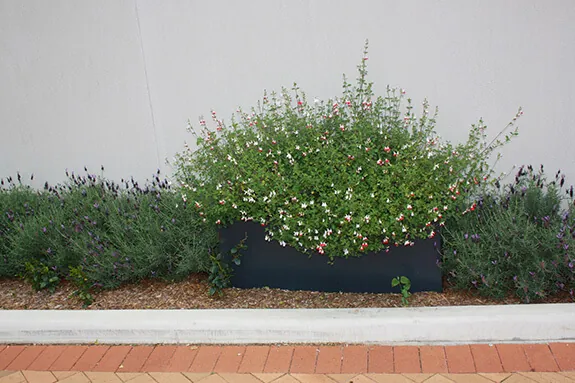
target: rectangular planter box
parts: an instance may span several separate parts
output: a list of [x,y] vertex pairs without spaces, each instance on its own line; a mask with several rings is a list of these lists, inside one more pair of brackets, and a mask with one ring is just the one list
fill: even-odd
[[[391,278],[398,276],[406,276],[412,281],[411,292],[426,291],[442,291],[442,274],[437,262],[439,255],[439,236],[433,239],[419,240],[411,247],[392,247],[389,252],[369,253],[361,257],[347,258],[335,258],[333,265],[328,264],[328,257],[317,254],[304,254],[288,246],[282,248],[277,241],[265,242],[265,229],[254,222],[239,222],[220,230],[220,250],[224,258],[233,268],[232,285],[241,288],[251,288],[266,287],[293,290],[304,290],[328,292],[353,292],[378,293],[399,292],[399,287],[391,288]],[[247,235],[246,248],[240,251],[241,264],[237,266],[231,262],[230,250],[239,244]]]

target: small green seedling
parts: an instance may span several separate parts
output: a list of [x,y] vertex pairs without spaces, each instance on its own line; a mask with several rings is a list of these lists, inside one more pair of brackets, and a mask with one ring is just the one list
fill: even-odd
[[403,306],[408,306],[409,304],[409,298],[411,295],[410,291],[411,285],[410,279],[404,276],[399,276],[392,279],[391,284],[392,287],[396,287],[399,286],[401,290],[402,298],[401,298]]
[[[223,261],[223,257],[221,253],[216,254],[218,255],[210,255],[211,265],[208,279],[210,286],[209,292],[210,297],[216,295],[220,297],[223,296],[223,289],[231,286],[231,278],[233,273],[233,269],[228,263]],[[241,255],[240,251],[247,249],[247,245],[245,243],[247,239],[247,232],[245,237],[235,246],[230,249],[231,259],[236,266],[240,266],[241,262]]]

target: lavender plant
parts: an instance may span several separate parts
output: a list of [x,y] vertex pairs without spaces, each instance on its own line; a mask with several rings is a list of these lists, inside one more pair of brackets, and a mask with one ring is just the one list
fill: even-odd
[[464,211],[465,214],[452,217],[447,223],[443,232],[443,268],[449,282],[457,289],[468,289],[487,297],[504,298],[513,293],[526,302],[535,301],[562,291],[567,292],[573,297],[575,293],[575,219],[573,187],[565,188],[565,178],[561,172],[557,172],[553,181],[547,181],[542,165],[538,171],[529,166],[520,168],[513,183],[496,190],[492,190],[479,197],[473,205],[473,209]]
[[210,250],[216,243],[216,233],[213,227],[203,224],[190,210],[166,179],[161,179],[159,171],[144,186],[132,179],[117,183],[86,171],[86,175],[80,176],[70,173],[68,182],[56,185],[45,184],[44,190],[37,191],[23,185],[10,178],[3,180],[0,194],[0,277],[12,277],[26,274],[31,281],[37,279],[34,270],[49,271],[50,276],[82,282],[80,293],[85,297],[89,297],[88,287],[114,288],[124,283],[139,281],[144,278],[180,279],[192,273],[208,270]]
[[359,76],[354,86],[344,78],[343,95],[326,101],[314,100],[311,104],[295,83],[290,93],[286,88],[279,94],[265,94],[262,101],[249,112],[239,111],[227,125],[212,111],[212,125],[201,117],[198,131],[189,129],[197,138],[197,149],[188,148],[177,157],[177,177],[182,187],[182,198],[193,206],[197,215],[212,225],[228,225],[238,221],[254,221],[266,227],[266,239],[278,241],[282,246],[290,245],[304,252],[313,252],[334,257],[358,256],[368,251],[389,250],[391,246],[413,246],[416,239],[432,237],[464,195],[472,193],[477,185],[491,181],[488,157],[517,133],[514,123],[521,113],[492,141],[488,141],[483,122],[472,126],[467,142],[455,145],[441,140],[435,132],[436,112],[431,114],[428,102],[424,101],[421,115],[417,116],[409,98],[404,108],[405,90],[387,88],[386,96],[376,96],[367,78],[367,42],[363,58],[358,68]]

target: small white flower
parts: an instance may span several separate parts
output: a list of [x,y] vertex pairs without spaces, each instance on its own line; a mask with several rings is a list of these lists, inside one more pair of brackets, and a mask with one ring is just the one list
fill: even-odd
[[286,242],[285,241],[281,241],[279,242],[280,246],[285,247],[286,246]]

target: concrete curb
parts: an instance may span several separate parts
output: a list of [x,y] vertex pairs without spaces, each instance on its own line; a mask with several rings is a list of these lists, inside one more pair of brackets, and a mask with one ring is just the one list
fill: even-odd
[[526,343],[575,341],[575,304],[538,304],[526,305],[365,309],[280,309],[210,310],[104,310],[100,311],[80,310],[62,311],[58,310],[42,311],[28,310],[0,311],[0,343],[23,344],[69,344],[84,343],[123,344],[265,344],[290,343],[432,344],[436,345],[484,343]]

